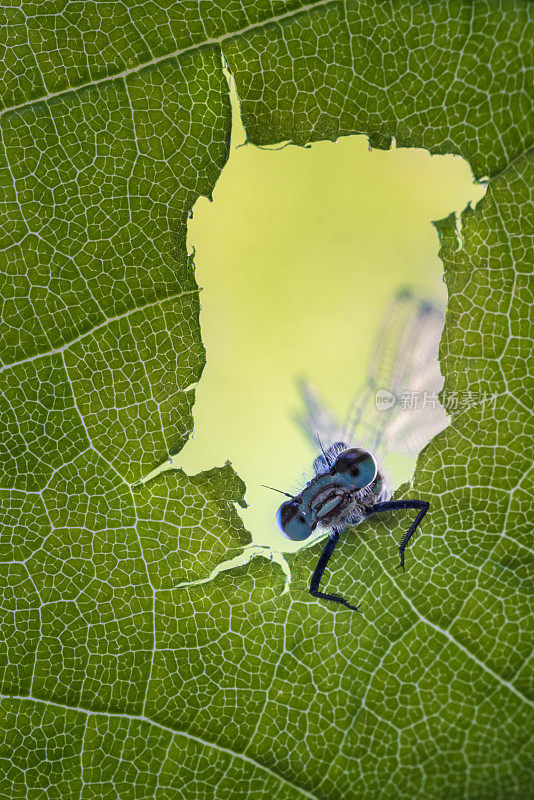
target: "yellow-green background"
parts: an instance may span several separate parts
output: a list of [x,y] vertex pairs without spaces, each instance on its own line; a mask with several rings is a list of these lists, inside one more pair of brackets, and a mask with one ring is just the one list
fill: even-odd
[[263,482],[291,492],[300,489],[314,452],[290,417],[299,405],[295,379],[308,375],[341,415],[364,378],[367,359],[382,314],[392,294],[400,285],[413,284],[445,302],[446,297],[436,231],[431,223],[480,199],[485,189],[474,183],[469,167],[459,156],[432,157],[424,150],[369,151],[365,137],[347,137],[335,143],[323,142],[306,149],[289,146],[275,151],[240,145],[245,139],[235,104],[231,156],[216,187],[212,203],[202,198],[196,204],[189,229],[189,243],[194,249],[198,284],[202,287],[202,334],[208,361],[196,393],[194,436],[173,462],[191,474],[229,460],[246,483],[248,508],[241,514],[255,541],[285,550],[294,549],[277,531],[273,517],[283,497],[260,487]]

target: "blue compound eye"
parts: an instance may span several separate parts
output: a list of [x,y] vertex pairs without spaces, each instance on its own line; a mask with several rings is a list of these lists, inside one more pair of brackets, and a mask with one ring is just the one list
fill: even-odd
[[314,527],[304,510],[301,504],[297,499],[284,502],[280,507],[276,515],[276,519],[277,525],[280,531],[286,538],[296,541],[303,540],[309,537],[313,531]]
[[333,473],[338,475],[350,488],[357,489],[366,487],[375,479],[377,471],[377,466],[374,457],[367,451],[356,448],[344,450],[337,458],[332,469]]

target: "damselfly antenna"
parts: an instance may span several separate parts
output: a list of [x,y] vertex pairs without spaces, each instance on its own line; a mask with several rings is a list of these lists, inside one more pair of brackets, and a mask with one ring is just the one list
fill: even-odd
[[276,492],[278,492],[292,499],[296,498],[292,495],[284,491],[265,485],[261,484],[262,487],[270,489]]
[[331,468],[332,464],[325,451],[318,433],[316,435],[320,448],[328,466]]

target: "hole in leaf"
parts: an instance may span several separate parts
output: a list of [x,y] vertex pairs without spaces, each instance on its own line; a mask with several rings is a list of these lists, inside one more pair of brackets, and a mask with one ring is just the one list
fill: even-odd
[[[385,308],[399,286],[412,285],[445,305],[446,295],[436,231],[431,223],[482,198],[486,186],[474,184],[469,165],[458,156],[431,156],[424,150],[369,151],[366,137],[347,137],[335,142],[316,143],[310,148],[259,149],[253,146],[236,147],[245,141],[235,91],[231,156],[215,188],[213,204],[201,197],[189,226],[189,244],[194,247],[197,280],[201,288],[201,332],[207,352],[207,364],[196,390],[195,435],[173,461],[190,474],[230,461],[247,486],[248,509],[240,512],[256,543],[282,550],[297,549],[298,545],[282,539],[274,523],[280,497],[260,486],[265,483],[289,492],[299,492],[308,476],[314,452],[291,417],[301,407],[295,381],[300,375],[310,378],[342,420],[352,397],[365,381],[369,355]],[[411,476],[416,459],[396,460],[397,485]]]

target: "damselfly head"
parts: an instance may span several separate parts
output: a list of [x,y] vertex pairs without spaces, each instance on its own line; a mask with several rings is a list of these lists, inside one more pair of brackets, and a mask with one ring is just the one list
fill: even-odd
[[[354,509],[370,492],[374,498],[376,487],[366,489],[377,479],[377,465],[375,459],[368,451],[358,448],[350,448],[337,443],[318,457],[324,460],[324,465],[316,465],[316,475],[298,495],[283,503],[277,512],[276,519],[279,530],[286,538],[296,541],[307,539],[318,525],[327,526],[335,525],[347,520]],[[342,447],[340,452],[338,445]]]

